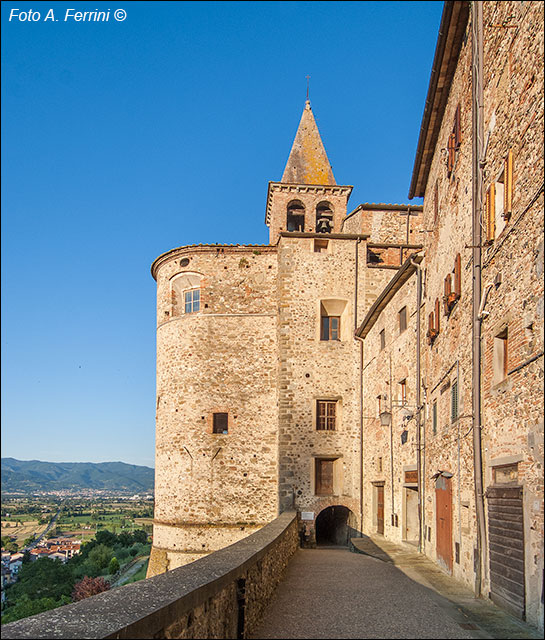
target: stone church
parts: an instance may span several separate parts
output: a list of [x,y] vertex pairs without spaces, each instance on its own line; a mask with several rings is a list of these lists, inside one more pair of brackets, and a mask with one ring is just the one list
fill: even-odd
[[[158,285],[156,495],[154,534],[154,573],[186,563],[236,541],[274,519],[280,511],[295,508],[303,514],[302,535],[313,541],[317,535],[347,537],[347,527],[360,531],[362,518],[361,489],[362,460],[360,364],[363,344],[354,338],[354,331],[376,297],[406,257],[420,250],[418,224],[422,206],[363,204],[347,217],[347,204],[353,186],[337,185],[308,100],[281,181],[268,183],[266,222],[271,232],[269,245],[201,245],[180,247],[160,256],[151,268]],[[372,233],[352,232],[346,226],[377,228],[376,243],[371,243]],[[319,513],[324,523],[316,532]]]
[[151,272],[157,283],[156,506],[149,576],[168,571],[242,539],[287,510],[298,511],[301,545],[342,544],[363,533],[415,547],[460,581],[537,626],[543,625],[543,8],[540,2],[445,2],[408,198],[424,197],[424,205],[363,203],[347,213],[352,186],[336,182],[308,99],[281,180],[268,183],[265,220],[270,232],[268,245],[191,245],[172,249],[155,259]]

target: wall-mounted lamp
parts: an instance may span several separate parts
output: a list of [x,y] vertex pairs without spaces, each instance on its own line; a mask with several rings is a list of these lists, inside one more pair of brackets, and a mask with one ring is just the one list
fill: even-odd
[[389,411],[384,411],[380,413],[380,421],[382,426],[389,426],[391,423],[392,415]]

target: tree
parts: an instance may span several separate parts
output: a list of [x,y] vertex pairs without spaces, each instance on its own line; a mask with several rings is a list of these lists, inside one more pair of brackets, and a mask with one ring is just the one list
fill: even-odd
[[27,595],[32,600],[44,598],[51,598],[56,601],[62,596],[70,596],[74,585],[74,580],[70,567],[48,558],[40,558],[34,562],[28,563],[23,563],[19,571],[17,582],[10,587],[7,593],[9,602],[18,601],[23,595]]
[[89,561],[96,565],[99,569],[103,569],[107,567],[113,555],[113,552],[111,548],[103,544],[99,544],[92,549],[89,554]]
[[110,575],[114,575],[115,574],[120,570],[120,566],[119,562],[116,557],[113,557],[110,561],[108,570]]
[[99,544],[105,545],[109,547],[113,547],[113,546],[117,541],[117,535],[107,530],[103,530],[105,531],[100,531],[96,533],[95,538],[96,542]]
[[33,534],[34,535],[30,536],[24,540],[23,545],[25,547],[29,546],[31,544],[35,541],[35,535]]
[[109,590],[110,584],[101,577],[93,578],[86,576],[81,581],[75,584],[72,594],[72,598],[74,601],[78,601],[105,591]]
[[17,602],[14,606],[7,607],[2,616],[2,624],[11,622],[33,615],[70,603],[71,599],[67,596],[63,596],[58,600],[49,597],[32,600],[25,594]]
[[148,538],[147,534],[145,530],[140,529],[138,530],[133,531],[132,536],[133,542],[137,543],[146,544]]

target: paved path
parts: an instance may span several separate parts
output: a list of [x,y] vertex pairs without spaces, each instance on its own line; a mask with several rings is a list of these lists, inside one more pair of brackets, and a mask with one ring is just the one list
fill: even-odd
[[[285,638],[384,638],[446,638],[532,638],[540,635],[494,635],[475,623],[455,600],[440,594],[429,581],[418,575],[413,562],[410,567],[411,577],[393,563],[359,553],[353,553],[342,547],[298,550],[289,565],[285,577],[280,584],[261,624],[251,637],[256,639]],[[494,605],[486,603],[487,608],[499,611]],[[461,595],[465,596],[467,590],[462,587]],[[452,593],[458,593],[459,589],[451,588]],[[447,580],[460,584],[445,575]],[[500,611],[500,618],[505,615]]]

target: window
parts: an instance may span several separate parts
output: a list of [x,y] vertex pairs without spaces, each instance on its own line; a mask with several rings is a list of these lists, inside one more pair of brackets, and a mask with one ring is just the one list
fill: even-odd
[[347,305],[346,301],[331,299],[320,300],[320,322],[318,330],[320,341],[341,341],[342,337],[341,332],[342,328],[341,319],[345,310]]
[[503,175],[504,191],[503,216],[506,221],[509,220],[512,213],[513,185],[513,155],[511,150],[509,150],[508,154],[504,161],[504,171]]
[[385,329],[382,329],[380,332],[379,337],[380,335],[380,350],[383,350],[385,347]]
[[335,430],[336,424],[336,401],[324,400],[317,400],[316,423],[316,430],[326,430],[331,431]]
[[198,312],[200,308],[200,289],[193,289],[185,292],[184,291],[185,312],[186,314],[196,312]]
[[448,154],[447,159],[447,175],[450,177],[454,169],[456,161],[456,156],[461,144],[462,137],[461,136],[461,112],[460,105],[458,105],[455,112],[454,122],[452,131],[448,138],[447,151]]
[[228,413],[213,413],[213,434],[228,434]]
[[458,380],[455,380],[451,386],[451,421],[453,422],[457,420],[459,415],[459,408],[458,385]]
[[434,226],[437,222],[439,213],[439,189],[438,180],[436,180],[434,188]]
[[340,340],[340,316],[322,316],[321,321],[322,321],[321,328],[321,340],[327,341],[328,340]]
[[497,384],[503,381],[507,377],[508,365],[508,329],[504,328],[494,339],[493,352],[493,384]]
[[495,189],[495,183],[492,183],[487,191],[485,199],[485,212],[484,210],[485,218],[484,222],[486,237],[486,243],[490,243],[494,240],[496,227],[495,222],[495,208],[496,204]]
[[201,292],[200,287],[202,275],[198,273],[190,272],[182,272],[174,276],[171,281],[172,313],[173,317],[185,314],[197,312],[200,310],[200,302]]
[[383,471],[383,459],[382,457],[378,457],[378,471],[381,472]]
[[328,202],[322,202],[317,205],[316,210],[316,233],[330,233],[333,229],[333,212],[332,205]]
[[438,416],[437,411],[437,401],[434,401],[432,407],[432,425],[433,435],[437,435],[437,420]]
[[292,200],[287,207],[287,231],[304,231],[305,223],[305,208],[301,201],[297,200]]
[[428,333],[427,331],[428,344],[432,345],[436,338],[438,334],[438,329],[436,328],[437,324],[435,318],[435,312],[429,312],[428,321]]
[[408,404],[407,403],[407,387],[406,380],[402,380],[399,384],[400,393],[399,396],[402,405]]
[[399,311],[398,315],[399,321],[399,328],[400,334],[407,329],[407,309],[408,308],[404,307]]
[[319,253],[326,253],[328,249],[328,240],[320,239],[315,239],[314,242],[314,252]]
[[334,465],[336,459],[328,458],[315,458],[315,495],[333,495],[334,491]]

